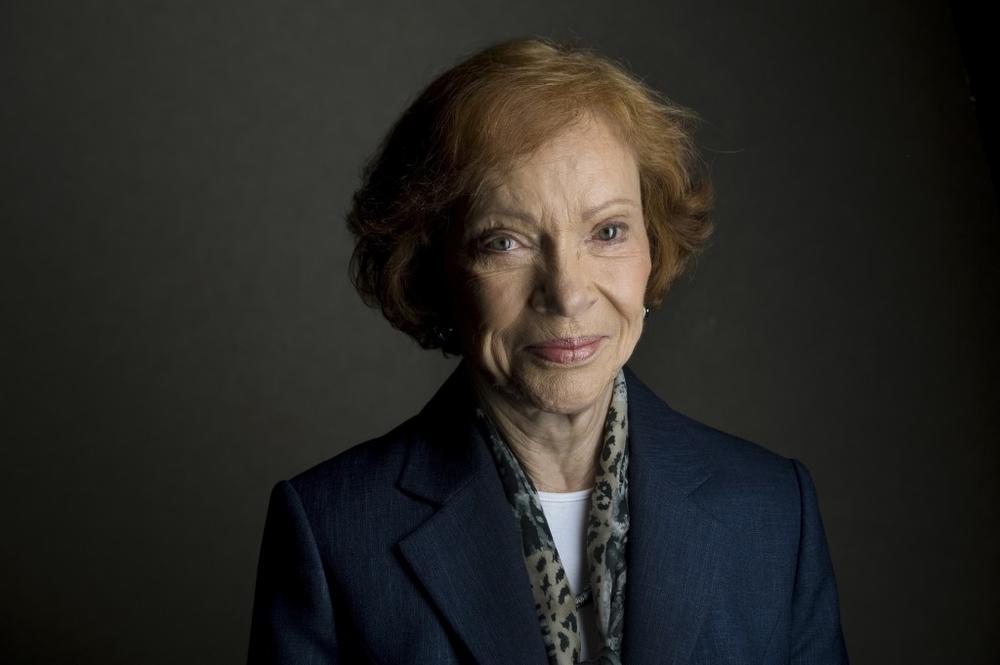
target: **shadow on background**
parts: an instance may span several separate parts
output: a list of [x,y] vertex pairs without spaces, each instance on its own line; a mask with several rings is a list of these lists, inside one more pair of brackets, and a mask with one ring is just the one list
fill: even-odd
[[[351,244],[342,217],[363,163],[391,122],[431,77],[477,47],[514,35],[574,37],[627,64],[647,82],[706,118],[702,138],[718,191],[717,235],[707,254],[651,320],[631,365],[678,410],[807,463],[817,483],[840,587],[846,639],[855,663],[997,663],[997,431],[997,209],[965,72],[985,91],[987,78],[967,44],[965,69],[948,4],[940,2],[710,4],[682,0],[672,3],[437,3],[433,8],[394,2],[355,8],[327,3],[6,2],[0,10],[0,247],[3,254],[3,538],[0,547],[0,661],[14,663],[239,663],[245,658],[254,573],[268,493],[273,483],[395,425],[421,407],[455,363],[419,349],[362,306],[346,279]],[[983,34],[965,5],[962,34]]]

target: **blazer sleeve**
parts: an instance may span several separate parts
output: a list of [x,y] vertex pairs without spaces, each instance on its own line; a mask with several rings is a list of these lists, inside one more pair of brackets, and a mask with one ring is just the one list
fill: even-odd
[[251,625],[248,661],[250,665],[284,665],[299,664],[320,665],[337,662],[337,647],[333,616],[331,596],[315,540],[298,493],[289,481],[281,481],[273,488],[266,518],[259,560]]
[[838,594],[831,560],[820,515],[816,492],[810,473],[799,460],[792,460],[797,475],[800,492],[800,535],[792,607],[790,646],[792,665],[847,665],[848,659],[841,627]]

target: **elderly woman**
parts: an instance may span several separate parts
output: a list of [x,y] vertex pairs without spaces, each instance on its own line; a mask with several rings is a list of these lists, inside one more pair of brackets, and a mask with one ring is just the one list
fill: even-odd
[[644,319],[709,235],[710,186],[691,142],[692,114],[664,100],[613,63],[584,50],[537,40],[518,40],[484,50],[437,78],[402,115],[368,168],[347,220],[357,240],[351,272],[363,298],[422,346],[463,356],[458,367],[418,416],[277,486],[272,493],[260,557],[250,648],[251,663],[479,663],[501,665],[596,663],[846,664],[835,584],[812,481],[803,465],[692,420],[668,407],[625,366],[643,330]]

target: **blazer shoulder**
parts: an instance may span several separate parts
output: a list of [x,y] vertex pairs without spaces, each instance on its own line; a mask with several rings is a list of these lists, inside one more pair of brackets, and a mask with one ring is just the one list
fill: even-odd
[[675,409],[661,398],[628,368],[630,411],[634,410],[639,421],[634,424],[642,433],[643,438],[655,439],[674,451],[671,462],[664,467],[664,472],[679,474],[696,467],[705,470],[706,480],[695,489],[699,502],[715,514],[746,515],[746,511],[756,512],[772,510],[778,506],[781,512],[798,510],[799,485],[794,463],[788,458],[756,442],[705,423]]
[[689,435],[689,441],[698,448],[711,471],[711,475],[697,490],[693,496],[694,500],[721,521],[728,524],[737,531],[785,533],[785,541],[792,543],[799,519],[802,497],[797,462],[745,438],[721,430],[682,414],[677,414]]
[[736,434],[722,430],[682,413],[675,412],[678,419],[682,422],[696,446],[700,447],[719,471],[738,469],[743,473],[758,473],[766,475],[776,473],[784,475],[793,472],[791,459],[760,444]]
[[790,459],[755,442],[705,423],[675,409],[638,378],[631,368],[627,368],[626,375],[629,380],[630,412],[633,399],[635,411],[640,421],[634,425],[643,431],[644,436],[663,437],[676,440],[675,445],[687,449],[693,458],[724,478],[734,477],[766,484],[777,477],[794,481],[794,468]]
[[413,416],[384,434],[361,442],[297,474],[288,481],[300,496],[307,511],[347,501],[357,497],[361,490],[366,496],[381,489],[389,490],[398,478],[416,427],[417,416]]
[[783,515],[785,520],[799,513],[801,497],[799,476],[795,461],[758,443],[711,426],[685,415],[680,415],[695,445],[700,448],[708,459],[712,472],[711,479],[699,489],[699,498],[708,505],[724,506],[722,513],[748,516],[753,513],[762,518],[769,514],[769,519]]

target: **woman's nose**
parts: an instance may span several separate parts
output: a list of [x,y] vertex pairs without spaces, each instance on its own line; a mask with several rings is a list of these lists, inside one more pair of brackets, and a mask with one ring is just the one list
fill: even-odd
[[585,264],[585,259],[572,250],[557,250],[551,252],[542,265],[538,266],[538,275],[536,287],[533,294],[533,307],[541,313],[572,318],[577,317],[588,309],[597,300]]

